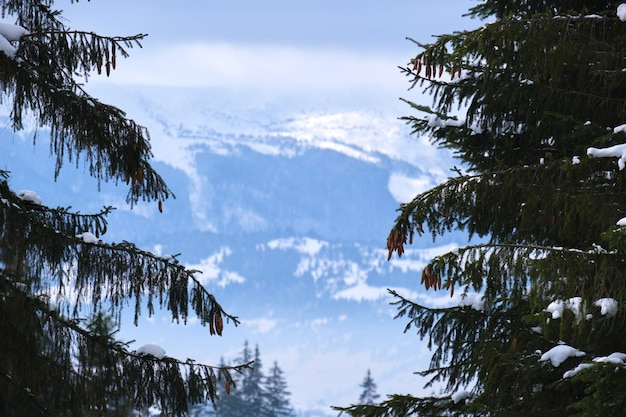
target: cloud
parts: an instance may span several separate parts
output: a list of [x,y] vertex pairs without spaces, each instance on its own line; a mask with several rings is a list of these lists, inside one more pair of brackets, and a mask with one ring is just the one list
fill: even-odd
[[375,301],[388,295],[387,287],[377,287],[368,285],[366,282],[358,282],[357,284],[346,289],[339,291],[333,295],[333,299],[341,299],[359,301]]
[[312,320],[311,321],[310,325],[313,330],[315,330],[319,328],[320,327],[328,325],[331,320],[327,317],[324,317],[320,318],[316,318]]
[[252,333],[267,333],[277,327],[278,321],[274,319],[266,318],[259,318],[257,319],[242,320],[242,324],[247,327],[251,328]]
[[[396,66],[404,62],[405,57],[387,55],[361,53],[338,48],[265,44],[251,44],[220,42],[194,42],[165,44],[135,51],[130,59],[120,62],[117,70],[112,73],[109,79],[114,82],[126,84],[186,87],[215,87],[239,90],[260,90],[290,92],[297,90],[303,92],[349,90],[382,90],[401,91],[407,87]],[[99,77],[93,77],[93,81],[100,81]]]

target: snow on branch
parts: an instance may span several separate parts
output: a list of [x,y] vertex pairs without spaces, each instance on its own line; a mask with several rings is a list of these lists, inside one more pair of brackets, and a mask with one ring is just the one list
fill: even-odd
[[617,10],[617,15],[621,21],[626,21],[626,3],[621,3],[623,4],[618,5]]
[[619,144],[606,148],[597,148],[591,147],[587,149],[587,155],[592,158],[614,157],[618,158],[618,166],[621,171],[626,167],[626,144]]
[[[599,148],[589,147],[587,150],[587,155],[591,158],[614,157],[618,158],[618,166],[621,171],[626,167],[626,144],[619,144],[605,148]],[[613,129],[613,133],[616,134],[621,132],[626,134],[626,123],[618,126]]]
[[127,47],[141,46],[140,41],[147,35],[141,34],[123,37],[105,37],[89,32],[67,30],[62,24],[52,29],[33,24],[31,33],[22,27],[0,22],[0,52],[13,59],[17,51],[15,40],[22,39],[19,60],[3,60],[6,65],[1,77],[3,91],[12,99],[10,121],[14,130],[23,130],[23,116],[31,109],[39,109],[33,114],[37,124],[49,128],[52,154],[56,154],[55,176],[58,176],[61,167],[67,158],[72,159],[86,158],[90,176],[101,180],[116,180],[133,179],[127,199],[131,206],[141,198],[153,201],[163,201],[173,195],[164,181],[148,162],[152,157],[147,129],[128,118],[123,111],[93,99],[76,78],[82,75],[86,80],[93,71],[110,73],[116,66],[116,56],[128,57]]
[[146,344],[138,348],[136,352],[140,355],[146,355],[151,356],[157,359],[161,359],[166,356],[166,351],[161,346],[154,344]]
[[42,199],[36,192],[29,190],[20,190],[18,194],[18,197],[23,200],[26,201],[30,202],[37,205],[41,205],[42,203]]
[[582,351],[572,347],[565,344],[559,344],[541,355],[539,362],[545,362],[550,361],[553,367],[558,367],[570,357],[581,357],[586,355],[586,353]]
[[11,58],[14,58],[17,51],[17,48],[10,42],[18,41],[22,36],[30,34],[26,29],[20,26],[15,25],[3,22],[0,22],[0,51],[1,51]]

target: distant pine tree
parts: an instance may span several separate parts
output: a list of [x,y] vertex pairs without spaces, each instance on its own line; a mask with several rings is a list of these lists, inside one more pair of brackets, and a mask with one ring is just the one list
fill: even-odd
[[263,389],[262,384],[263,376],[261,366],[260,352],[257,345],[253,354],[250,348],[249,343],[246,339],[243,349],[237,358],[235,358],[235,362],[240,363],[250,363],[251,365],[246,369],[233,374],[233,383],[228,392],[221,390],[222,394],[216,402],[216,415],[219,417],[235,417],[242,416],[253,417],[262,415],[262,407]]
[[269,371],[269,373],[265,380],[265,395],[264,408],[266,417],[290,417],[295,415],[294,411],[289,398],[291,394],[288,390],[287,383],[282,370],[279,366],[277,362],[274,362],[272,367]]
[[[214,404],[214,413],[215,417],[240,417],[249,416],[248,412],[250,411],[245,399],[241,392],[241,387],[243,384],[244,372],[236,372],[231,375],[231,383],[218,385],[217,398]],[[240,358],[251,362],[251,351],[250,353],[248,342],[246,341],[242,352]],[[227,366],[223,359],[219,362],[221,367]]]
[[[235,359],[236,363],[247,363],[251,366],[232,374],[234,385],[230,390],[230,394],[226,395],[223,386],[218,387],[218,399],[215,403],[214,416],[219,417],[236,417],[240,416],[257,417],[282,417],[295,415],[289,399],[290,394],[283,372],[279,367],[277,362],[274,363],[267,377],[262,371],[262,361],[259,347],[256,345],[253,354],[248,341],[245,341],[243,349]],[[226,366],[222,359],[221,366]]]
[[420,374],[441,385],[444,394],[423,397],[397,394],[378,404],[338,408],[352,416],[622,416],[626,407],[626,275],[626,148],[626,6],[616,1],[537,1],[485,0],[471,9],[469,14],[492,21],[474,30],[439,36],[430,44],[415,42],[418,50],[403,71],[415,86],[423,86],[433,99],[432,107],[405,100],[419,114],[403,118],[417,134],[430,136],[436,143],[455,152],[462,165],[449,180],[400,206],[398,217],[387,239],[388,254],[401,256],[416,235],[429,234],[434,238],[456,229],[481,240],[432,259],[420,277],[426,290],[443,290],[452,297],[450,307],[435,307],[442,301],[417,303],[392,290],[399,317],[407,320],[406,332],[414,329],[433,351],[429,368]]
[[[63,207],[47,208],[35,192],[27,190],[16,192],[9,187],[9,172],[0,171],[0,416],[56,416],[124,415],[129,408],[142,409],[157,405],[165,415],[185,415],[189,404],[214,400],[218,382],[230,381],[229,368],[197,364],[193,361],[143,354],[129,350],[127,345],[115,340],[106,318],[98,315],[90,324],[82,316],[107,310],[118,321],[123,306],[134,303],[136,323],[142,306],[147,305],[149,315],[158,306],[170,311],[173,320],[185,322],[194,313],[211,334],[222,334],[225,319],[237,322],[236,318],[227,314],[190,271],[171,258],[160,257],[142,250],[129,242],[105,243],[101,239],[107,230],[107,216],[113,208],[106,207],[96,214],[80,214]],[[128,186],[127,202],[132,206],[140,200],[153,201],[161,211],[163,202],[173,194],[150,164],[151,153],[148,132],[119,109],[101,102],[85,91],[81,83],[94,73],[108,75],[133,46],[139,45],[145,34],[125,37],[99,35],[89,31],[70,29],[60,11],[54,10],[52,0],[2,0],[0,10],[5,21],[0,26],[0,91],[2,102],[10,109],[9,120],[14,131],[23,129],[25,120],[39,128],[35,141],[49,134],[50,151],[56,159],[56,176],[65,161],[84,164],[90,175],[101,181],[124,183]],[[4,165],[10,166],[11,160],[2,155]]]
[[365,377],[363,381],[360,385],[362,392],[359,398],[359,404],[375,404],[380,396],[377,392],[377,386],[373,379],[371,375],[371,371],[368,369]]
[[250,416],[263,416],[264,399],[265,395],[264,382],[265,378],[262,367],[262,363],[259,346],[255,344],[255,348],[253,358],[253,364],[250,369],[246,370],[244,373],[245,377],[242,387],[243,394],[249,406],[250,412]]

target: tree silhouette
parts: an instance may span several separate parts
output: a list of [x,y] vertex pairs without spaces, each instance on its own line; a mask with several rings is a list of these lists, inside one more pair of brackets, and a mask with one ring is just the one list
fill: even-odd
[[365,377],[363,381],[360,385],[362,389],[359,399],[359,404],[375,404],[380,396],[377,392],[377,386],[373,379],[371,375],[370,369],[368,369]]
[[275,361],[270,369],[265,381],[265,408],[267,417],[285,417],[294,416],[294,411],[289,398],[290,394],[288,390],[287,383],[282,370],[276,361]]
[[[293,416],[294,412],[289,399],[290,394],[285,377],[277,362],[274,362],[267,376],[262,371],[262,361],[259,347],[256,345],[253,353],[249,346],[249,342],[245,340],[243,349],[235,360],[236,362],[251,363],[250,367],[241,370],[232,376],[235,386],[231,388],[230,395],[224,395],[224,388],[219,389],[219,398],[215,403],[215,416],[220,417],[246,416],[251,417],[278,417]],[[223,360],[221,366],[225,366]]]

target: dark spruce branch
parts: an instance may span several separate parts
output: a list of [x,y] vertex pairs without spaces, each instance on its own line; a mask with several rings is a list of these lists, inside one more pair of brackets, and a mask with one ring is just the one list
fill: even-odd
[[354,405],[347,407],[333,407],[334,410],[340,411],[340,415],[344,413],[352,416],[371,417],[402,417],[409,416],[432,417],[448,416],[453,417],[459,417],[468,415],[464,411],[464,401],[454,402],[450,395],[440,397],[432,396],[419,398],[409,395],[396,395],[390,395],[388,399],[376,405]]
[[29,387],[20,386],[19,384],[15,382],[12,376],[8,374],[5,370],[0,369],[0,378],[5,379],[7,384],[11,386],[11,390],[14,390],[18,396],[21,396],[25,398],[34,406],[36,415],[48,417],[55,417],[45,405],[43,405],[33,393]]
[[[454,177],[424,193],[418,195],[409,203],[402,203],[393,229],[408,237],[413,233],[423,234],[429,229],[433,237],[455,230],[467,230],[470,238],[474,236],[483,237],[488,236],[492,243],[512,243],[514,238],[519,244],[552,245],[587,248],[602,240],[601,235],[612,227],[619,218],[615,218],[613,202],[617,205],[626,194],[625,176],[611,177],[595,175],[599,167],[610,166],[610,162],[597,160],[592,161],[585,158],[579,165],[572,165],[570,161],[552,161],[543,165],[519,166],[497,171]],[[572,228],[570,222],[574,219],[585,218],[590,227],[580,230]],[[587,210],[592,210],[596,216],[586,216]]]
[[4,96],[13,101],[11,117],[14,130],[22,130],[24,117],[34,118],[36,125],[50,129],[50,150],[56,157],[56,175],[66,158],[78,164],[80,158],[85,159],[91,175],[100,180],[124,181],[131,185],[126,199],[132,205],[140,199],[155,201],[162,201],[173,195],[165,183],[148,162],[152,156],[147,130],[130,119],[119,109],[102,103],[88,95],[75,78],[82,77],[86,79],[93,72],[109,74],[117,66],[117,58],[129,56],[126,48],[141,46],[140,42],[146,35],[141,34],[125,37],[104,37],[91,32],[70,30],[49,9],[50,3],[41,6],[40,2],[26,2],[33,10],[16,9],[8,2],[2,2],[6,12],[20,13],[20,23],[31,33],[21,38],[16,57],[12,59],[0,53],[0,87]]
[[[432,44],[421,44],[414,41],[420,48],[416,58],[425,65],[402,68],[403,72],[412,79],[411,86],[427,84],[424,91],[433,96],[433,112],[444,115],[456,111],[465,111],[466,128],[455,132],[451,129],[429,126],[420,118],[410,117],[406,119],[417,133],[430,134],[435,142],[453,150],[473,168],[481,169],[514,163],[535,164],[541,156],[536,151],[550,152],[557,158],[570,157],[574,154],[584,155],[585,146],[589,146],[589,137],[572,136],[575,125],[590,121],[599,129],[624,123],[617,115],[626,109],[626,101],[622,84],[623,57],[626,53],[626,27],[617,19],[590,19],[549,19],[526,21],[498,21],[476,30],[441,36]],[[556,140],[551,149],[536,149],[549,136]],[[486,143],[492,144],[489,158],[484,157]],[[451,76],[460,68],[464,71],[461,78]],[[606,131],[595,134],[599,141]],[[580,147],[572,152],[571,146],[578,143]],[[514,150],[515,161],[507,160]],[[525,32],[524,38],[519,37],[520,30]],[[520,126],[524,126],[524,131],[515,131]],[[438,68],[445,68],[441,77]],[[434,67],[429,73],[424,69]]]
[[[525,244],[486,243],[466,246],[433,258],[426,268],[429,274],[442,281],[441,287],[452,296],[456,293],[463,299],[471,291],[481,296],[480,308],[484,313],[507,317],[509,313],[515,316],[521,314],[517,306],[526,304],[526,300],[531,296],[539,308],[543,309],[554,300],[563,299],[563,292],[567,290],[569,294],[566,299],[572,296],[581,296],[584,303],[591,306],[596,300],[621,293],[621,289],[612,282],[616,279],[626,279],[626,261],[621,250],[608,250],[595,246],[584,251],[579,249]],[[407,328],[412,325],[421,328],[421,337],[432,330],[425,320],[408,323]],[[431,309],[427,311],[434,313],[448,313],[458,308],[444,309]],[[404,309],[398,317],[405,314]]]
[[[90,243],[77,236],[84,232],[104,233],[106,212],[90,216],[72,214],[21,201],[2,183],[0,189],[3,202],[0,206],[0,217],[2,224],[0,235],[3,239],[17,236],[9,252],[6,247],[2,254],[2,261],[16,275],[24,274],[24,278],[34,286],[34,291],[47,292],[57,285],[64,298],[63,304],[73,307],[74,314],[78,313],[83,303],[91,304],[95,311],[104,301],[119,310],[130,299],[135,298],[136,322],[143,300],[147,298],[149,313],[153,314],[155,303],[170,310],[173,319],[186,321],[191,307],[203,325],[209,324],[213,332],[222,333],[222,316],[238,325],[237,318],[224,312],[213,296],[205,289],[194,275],[195,271],[190,271],[176,261],[156,256],[127,242],[116,244]],[[47,276],[49,280],[42,282],[38,277]]]
[[444,308],[430,308],[411,301],[394,291],[389,292],[397,299],[394,303],[398,310],[396,318],[405,318],[409,320],[405,328],[406,333],[414,327],[421,339],[427,338],[428,346],[433,352],[428,371],[418,373],[423,376],[431,376],[428,386],[439,381],[445,381],[449,392],[472,383],[480,370],[475,364],[476,355],[484,354],[480,349],[490,349],[495,346],[501,350],[510,349],[512,341],[515,336],[515,326],[522,318],[522,312],[512,312],[500,307],[493,307],[488,311],[481,311],[469,306]]
[[56,82],[46,79],[39,66],[30,66],[26,62],[21,65],[15,63],[7,57],[0,55],[0,66],[3,60],[14,66],[14,70],[0,80],[3,90],[14,97],[12,117],[15,130],[22,128],[22,115],[27,110],[36,117],[39,124],[50,128],[50,151],[56,155],[56,172],[57,176],[65,159],[79,163],[80,158],[86,159],[90,174],[100,180],[124,181],[131,186],[127,198],[131,204],[137,202],[140,198],[146,200],[164,200],[173,194],[162,179],[147,161],[152,157],[149,142],[149,135],[145,128],[126,118],[122,111],[112,106],[103,104],[82,93],[76,93],[60,82]]
[[65,207],[50,208],[43,205],[38,205],[21,199],[14,193],[10,189],[7,182],[8,178],[8,173],[4,181],[0,181],[0,199],[2,199],[4,205],[10,205],[17,211],[14,213],[20,213],[29,219],[41,225],[71,236],[75,236],[83,232],[87,231],[92,233],[98,237],[105,234],[107,230],[107,222],[106,217],[115,209],[110,206],[104,207],[99,213],[91,214],[85,214],[75,213],[70,211],[71,207]]
[[[234,384],[231,372],[240,372],[253,366],[251,361],[235,366],[215,366],[199,364],[191,360],[182,361],[169,357],[157,358],[150,355],[143,355],[129,350],[126,344],[107,338],[81,327],[77,320],[69,320],[47,302],[23,291],[4,275],[0,285],[1,295],[21,298],[23,303],[35,311],[49,339],[46,346],[53,347],[52,355],[73,356],[66,359],[75,364],[69,373],[62,367],[57,368],[73,387],[81,391],[79,396],[74,390],[75,397],[61,397],[54,400],[59,402],[55,407],[65,406],[69,409],[81,410],[85,407],[107,407],[106,396],[101,404],[93,402],[105,392],[118,396],[122,393],[137,409],[159,404],[164,411],[174,414],[186,410],[189,402],[216,401],[216,382]],[[49,413],[39,399],[43,393],[34,387],[22,387],[19,380],[10,376],[11,370],[0,369],[9,383],[19,389],[42,410]],[[60,374],[48,375],[52,384],[54,378],[61,378]],[[6,316],[0,321],[10,319]]]
[[466,16],[481,18],[494,17],[498,19],[505,19],[513,21],[547,17],[553,18],[557,16],[582,16],[594,14],[613,17],[616,2],[601,0],[590,2],[578,0],[552,0],[548,1],[544,0],[538,1],[527,0],[525,1],[496,1],[482,2],[470,8]]

